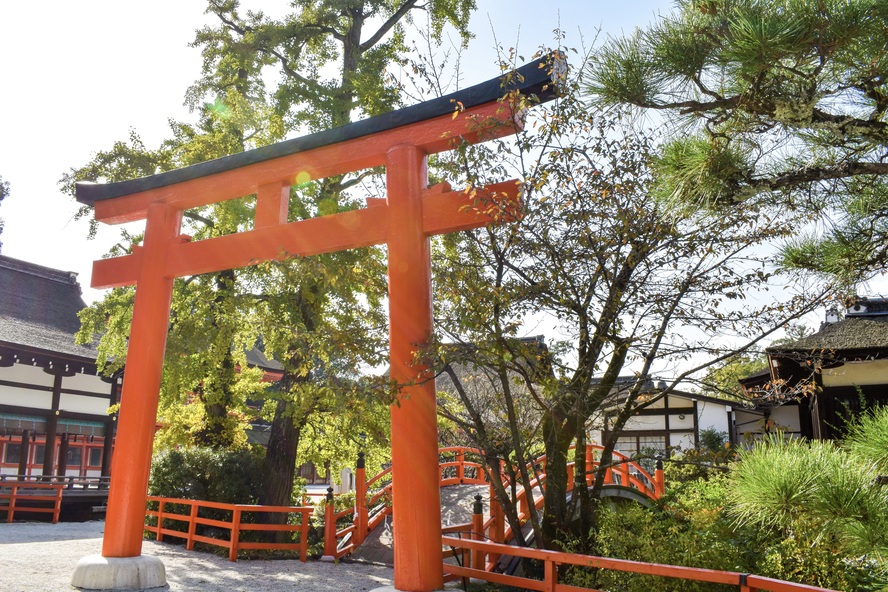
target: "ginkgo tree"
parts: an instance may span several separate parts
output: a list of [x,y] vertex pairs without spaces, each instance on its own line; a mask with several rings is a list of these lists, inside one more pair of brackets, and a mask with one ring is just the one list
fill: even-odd
[[[217,446],[233,445],[248,413],[246,398],[262,395],[271,429],[266,455],[263,503],[286,506],[290,499],[303,429],[318,422],[317,414],[350,413],[371,415],[366,433],[384,445],[388,434],[375,421],[390,401],[387,389],[372,391],[356,378],[360,369],[380,364],[387,324],[380,304],[386,290],[380,250],[363,249],[177,280],[175,286],[163,388],[164,401],[174,404],[189,395],[202,405],[194,431],[195,440]],[[475,6],[474,0],[377,0],[319,3],[300,0],[288,3],[287,13],[275,18],[261,11],[243,10],[238,0],[208,0],[207,9],[216,22],[198,31],[193,45],[202,52],[203,64],[199,79],[187,90],[186,100],[199,114],[197,123],[172,122],[172,137],[156,149],[147,149],[136,136],[96,155],[91,163],[73,170],[61,181],[70,189],[77,180],[115,181],[153,174],[279,141],[289,136],[326,129],[393,109],[399,104],[399,89],[388,73],[406,60],[405,29],[415,15],[423,15],[433,38],[440,40],[445,26],[452,26],[464,40],[469,38],[468,18]],[[291,221],[356,208],[359,202],[348,190],[364,184],[360,199],[378,191],[372,171],[304,183],[291,189],[290,214]],[[100,353],[111,369],[125,364],[124,349],[133,290],[118,288],[84,314],[83,339],[101,335]],[[256,196],[244,198],[184,212],[186,232],[199,240],[250,228]],[[260,339],[266,355],[283,365],[283,377],[274,389],[265,389],[246,368],[244,353]],[[125,235],[117,250],[130,250],[142,237]]]

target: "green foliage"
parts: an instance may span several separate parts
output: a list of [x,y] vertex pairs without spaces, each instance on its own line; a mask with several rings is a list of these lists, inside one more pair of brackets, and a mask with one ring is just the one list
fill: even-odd
[[[750,573],[839,590],[872,591],[883,590],[888,583],[888,574],[883,563],[871,557],[849,553],[838,544],[834,535],[812,532],[816,523],[799,521],[795,528],[785,532],[736,521],[733,505],[727,503],[735,488],[733,474],[717,473],[705,478],[677,484],[667,481],[669,488],[659,509],[650,510],[634,504],[611,505],[602,515],[597,538],[601,555],[632,560]],[[568,574],[573,583],[581,582],[601,589],[642,592],[649,590],[668,591],[733,589],[650,576],[639,576],[602,570],[596,573],[581,572]],[[734,466],[734,470],[740,470],[742,462]]]
[[[437,319],[442,341],[451,341],[435,351],[444,373],[449,363],[462,386],[442,401],[442,412],[491,457],[508,461],[506,472],[529,488],[529,472],[522,469],[541,447],[547,455],[547,500],[541,517],[532,517],[536,545],[554,548],[566,540],[583,540],[593,521],[600,489],[580,487],[565,504],[570,444],[583,448],[590,424],[605,414],[610,418],[607,446],[612,448],[627,421],[700,368],[689,369],[688,359],[713,358],[713,335],[721,335],[723,343],[747,343],[813,305],[806,294],[772,306],[759,301],[775,272],[757,245],[790,234],[795,226],[771,213],[739,209],[710,217],[667,210],[650,192],[657,178],[651,163],[655,140],[631,127],[624,111],[593,111],[580,99],[576,70],[567,69],[557,101],[534,107],[525,129],[512,140],[461,148],[451,164],[451,175],[462,174],[471,187],[511,177],[524,180],[523,209],[520,221],[442,238],[435,251]],[[544,322],[565,340],[545,343],[524,337],[537,322]],[[664,379],[668,387],[650,392],[650,376]],[[505,507],[514,502],[506,490],[498,492]],[[506,100],[532,104],[532,99],[509,96]],[[498,210],[483,198],[475,207]],[[620,393],[613,396],[619,376]]]
[[[601,515],[597,539],[599,555],[640,561],[735,571],[749,571],[755,560],[755,541],[750,539],[751,532],[733,530],[730,518],[721,510],[729,484],[724,475],[715,475],[708,479],[687,482],[672,490],[660,510],[650,510],[636,504],[611,504]],[[631,574],[601,570],[592,576],[594,585],[601,589],[625,592],[643,592],[654,590],[665,592],[727,590],[733,588],[669,578]]]
[[656,161],[655,194],[680,210],[701,207],[722,211],[744,201],[805,210],[824,222],[821,227],[785,247],[784,263],[828,273],[847,281],[862,277],[888,260],[885,215],[888,168],[883,158],[888,137],[888,47],[883,29],[888,7],[882,0],[676,0],[675,9],[644,30],[609,40],[597,52],[586,71],[586,87],[593,103],[607,107],[629,105],[640,110],[663,113],[668,139]]
[[888,548],[888,516],[884,513],[885,493],[875,479],[876,475],[872,463],[864,462],[830,442],[818,441],[813,442],[787,441],[779,434],[764,438],[750,450],[741,453],[741,461],[732,472],[731,513],[738,521],[780,533],[786,538],[796,538],[803,544],[827,545],[834,555],[845,558],[863,555],[884,562]]
[[867,464],[872,464],[876,472],[882,475],[888,475],[888,407],[876,407],[863,415],[850,425],[844,444],[845,448],[861,462]]
[[709,369],[702,381],[701,392],[706,395],[714,397],[736,398],[743,397],[743,391],[738,381],[741,379],[768,368],[768,363],[765,356],[748,354],[738,354]]
[[250,449],[224,450],[191,447],[163,451],[155,455],[152,464],[148,493],[155,496],[244,504],[257,504],[261,479],[262,453]]

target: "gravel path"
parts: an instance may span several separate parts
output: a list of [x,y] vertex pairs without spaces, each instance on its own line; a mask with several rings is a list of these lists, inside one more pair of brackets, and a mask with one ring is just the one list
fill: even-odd
[[[315,561],[282,560],[266,561],[243,560],[233,563],[222,557],[200,552],[186,551],[183,546],[145,541],[142,554],[159,557],[165,565],[168,585],[161,588],[152,588],[152,592],[233,592],[244,591],[279,592],[284,591],[321,592],[325,591],[360,592],[392,584],[392,568],[377,565],[341,563],[337,565]],[[56,592],[75,589],[69,585],[77,561],[82,557],[100,553],[104,523],[96,521],[83,523],[26,523],[0,524],[0,592]]]

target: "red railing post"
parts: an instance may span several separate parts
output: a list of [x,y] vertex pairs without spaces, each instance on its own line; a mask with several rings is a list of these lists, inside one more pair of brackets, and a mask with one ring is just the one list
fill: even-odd
[[9,504],[8,509],[8,523],[12,523],[16,507],[18,484],[13,484],[11,491],[11,495]]
[[301,514],[300,537],[300,561],[304,563],[307,561],[308,542],[308,537],[310,521],[310,510],[304,509],[299,513]]
[[587,486],[591,486],[594,475],[595,469],[594,448],[592,444],[587,444],[586,447],[584,476]]
[[465,476],[465,469],[464,465],[465,461],[465,450],[462,448],[458,449],[456,459],[458,464],[457,467],[457,479],[459,484],[462,484]]
[[366,474],[364,452],[359,452],[356,470],[356,487],[355,502],[356,518],[354,538],[355,542],[355,546],[360,545],[365,539],[368,533],[369,511],[367,505],[367,493]]
[[[503,509],[491,484],[490,493],[490,503],[491,525],[488,534],[488,538],[495,543],[505,543],[505,518]],[[495,564],[500,558],[500,554],[489,554],[488,558],[490,562]]]
[[665,477],[663,467],[663,460],[657,460],[655,474],[655,493],[657,498],[661,497],[665,492]]
[[241,508],[235,506],[232,511],[232,525],[230,531],[229,561],[236,562],[238,553],[241,516]]
[[325,557],[336,559],[336,524],[334,499],[332,486],[327,489],[325,511],[324,534],[324,553]]
[[[477,541],[482,541],[484,538],[484,522],[482,496],[478,494],[474,496],[475,501],[473,505],[472,529],[471,538]],[[470,566],[475,569],[485,570],[485,559],[483,550],[479,549],[472,549],[470,557],[471,557]]]
[[557,567],[554,561],[546,560],[544,564],[544,592],[555,592],[557,585],[557,575],[558,577]]
[[158,507],[157,522],[156,541],[161,542],[163,541],[163,535],[162,531],[163,527],[163,517],[166,501],[162,499],[158,502],[159,506]]
[[190,507],[190,514],[188,535],[186,545],[186,550],[193,550],[194,546],[194,539],[196,532],[197,521],[196,520],[198,516],[199,506],[199,502],[193,500]]

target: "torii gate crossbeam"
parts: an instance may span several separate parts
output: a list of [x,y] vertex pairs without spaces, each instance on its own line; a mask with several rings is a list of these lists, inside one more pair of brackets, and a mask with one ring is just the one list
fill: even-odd
[[[496,100],[509,88],[547,100],[553,96],[550,56],[522,67],[507,80],[499,78],[437,100],[325,132],[150,177],[106,185],[77,184],[77,200],[94,206],[96,221],[115,223],[146,219],[144,244],[131,255],[95,261],[92,278],[93,288],[137,285],[114,457],[102,553],[106,559],[140,556],[147,487],[173,283],[173,278],[241,267],[290,256],[305,256],[377,244],[388,245],[391,377],[400,385],[399,404],[391,407],[392,420],[395,588],[407,591],[430,591],[442,587],[440,511],[435,393],[433,380],[420,380],[428,370],[415,361],[415,352],[432,334],[432,322],[429,236],[482,226],[496,221],[501,207],[477,207],[478,197],[451,190],[446,184],[427,188],[427,155],[451,149],[458,140],[474,143],[515,133],[520,128],[522,112],[516,113],[512,102]],[[288,223],[290,184],[382,165],[386,168],[387,200],[368,200],[367,208]],[[257,196],[254,225],[251,231],[193,242],[179,233],[183,210],[252,194]],[[518,183],[512,180],[479,191],[510,212],[518,208]]]

